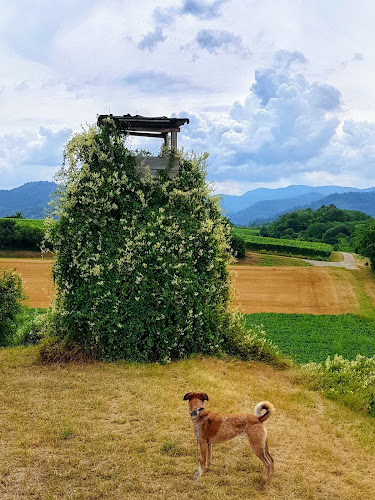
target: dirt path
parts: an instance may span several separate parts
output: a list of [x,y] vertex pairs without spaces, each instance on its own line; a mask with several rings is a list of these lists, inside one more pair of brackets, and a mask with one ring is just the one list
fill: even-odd
[[356,264],[354,256],[350,253],[345,252],[341,252],[344,257],[344,260],[340,262],[331,262],[314,260],[306,259],[300,259],[314,266],[319,267],[343,267],[350,270],[356,270],[359,268]]
[[360,306],[352,284],[348,279],[340,283],[330,272],[330,268],[324,267],[310,267],[304,268],[240,266],[230,266],[234,272],[234,286],[237,292],[237,296],[234,302],[234,306],[239,306],[240,311],[248,314],[259,312],[292,313],[327,314],[342,314],[357,311]]
[[55,292],[52,277],[52,270],[53,260],[47,259],[33,259],[11,258],[0,259],[0,268],[5,270],[16,269],[23,281],[25,292],[28,297],[27,304],[31,307],[38,307],[47,308],[50,304],[52,298]]

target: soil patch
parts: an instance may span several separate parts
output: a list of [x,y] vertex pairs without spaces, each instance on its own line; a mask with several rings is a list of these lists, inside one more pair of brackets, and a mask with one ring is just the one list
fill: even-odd
[[24,284],[24,290],[28,297],[27,304],[30,307],[35,307],[48,308],[55,293],[52,275],[53,260],[49,259],[40,259],[2,258],[0,261],[0,268],[6,270],[15,269],[20,275]]
[[335,314],[356,313],[360,306],[353,285],[347,280],[339,282],[331,272],[329,268],[317,268],[311,267],[305,268],[239,266],[230,266],[234,272],[234,286],[237,292],[234,305],[239,306],[239,310],[247,314],[262,312],[322,314]]

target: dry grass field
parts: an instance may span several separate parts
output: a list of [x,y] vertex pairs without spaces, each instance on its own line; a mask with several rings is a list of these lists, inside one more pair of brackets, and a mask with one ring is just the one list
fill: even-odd
[[24,285],[24,290],[28,297],[27,304],[30,307],[36,307],[47,308],[50,304],[55,292],[52,276],[52,270],[53,260],[29,257],[25,258],[19,257],[11,258],[0,258],[0,269],[4,269],[8,270],[12,269],[16,269],[23,281]]
[[[278,371],[259,363],[230,362],[212,359],[192,359],[167,365],[138,365],[123,363],[101,363],[50,367],[37,364],[37,348],[0,349],[0,393],[1,401],[0,424],[0,496],[1,500],[28,499],[130,499],[134,498],[177,499],[227,498],[240,499],[267,499],[356,500],[373,498],[375,479],[375,420],[328,401],[299,384],[293,371]],[[253,454],[245,440],[239,439],[214,447],[212,471],[198,481],[192,480],[196,462],[196,447],[186,403],[182,401],[183,395],[190,390],[203,390],[210,396],[209,407],[218,412],[251,412],[255,404],[266,397],[275,404],[276,414],[267,424],[269,435],[269,447],[276,464],[275,476],[269,485],[263,484],[261,463]]]
[[234,273],[234,285],[237,292],[234,303],[240,311],[248,314],[260,312],[326,314],[335,314],[356,313],[359,309],[359,299],[350,273],[358,271],[348,271],[344,269],[305,267],[262,267],[241,265],[243,266],[230,266]]
[[[283,267],[248,265],[235,265],[230,268],[234,271],[234,284],[237,291],[234,305],[239,306],[239,310],[244,313],[267,312],[329,314],[358,313],[360,308],[360,299],[359,294],[363,292],[358,289],[356,274],[366,285],[366,293],[371,296],[375,305],[375,289],[374,280],[369,276],[370,270],[363,268],[358,271],[348,271],[344,269],[305,267]],[[48,307],[55,291],[51,274],[53,260],[36,258],[0,258],[0,268],[9,269],[15,268],[20,274],[23,280],[28,298],[27,304],[31,307]]]

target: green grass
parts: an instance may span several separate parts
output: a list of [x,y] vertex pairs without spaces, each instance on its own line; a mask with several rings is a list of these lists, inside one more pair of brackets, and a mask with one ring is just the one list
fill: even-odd
[[326,315],[322,316],[305,314],[292,314],[259,313],[246,315],[246,323],[248,327],[255,324],[263,324],[268,338],[274,342],[282,353],[293,358],[299,363],[318,362],[324,362],[328,356],[338,354],[349,360],[355,359],[357,353],[371,358],[375,353],[375,321],[350,314],[342,315]]
[[238,259],[235,265],[250,265],[254,266],[277,267],[312,267],[309,263],[297,258],[281,256],[270,254],[259,253],[247,251],[246,253],[246,257],[242,259]]
[[236,234],[243,237],[250,234],[257,235],[259,235],[260,230],[258,229],[252,228],[234,227],[233,229]]
[[247,249],[255,251],[266,251],[267,253],[272,252],[277,254],[319,259],[328,259],[333,251],[333,246],[322,243],[310,242],[299,240],[295,240],[272,238],[259,236],[247,230],[241,230],[234,228],[235,233],[243,238]]

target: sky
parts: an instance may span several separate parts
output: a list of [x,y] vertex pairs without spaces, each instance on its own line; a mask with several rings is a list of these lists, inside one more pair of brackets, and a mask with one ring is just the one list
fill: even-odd
[[[11,189],[30,181],[51,180],[62,164],[64,146],[72,135],[95,123],[99,114],[159,116],[188,117],[191,123],[182,127],[178,137],[179,145],[187,151],[208,152],[207,179],[216,193],[239,195],[257,187],[279,188],[293,184],[350,186],[362,188],[375,186],[375,2],[368,0],[35,0],[0,0],[0,189]],[[160,145],[159,139],[133,139],[129,140],[132,148],[144,147],[156,152]]]

